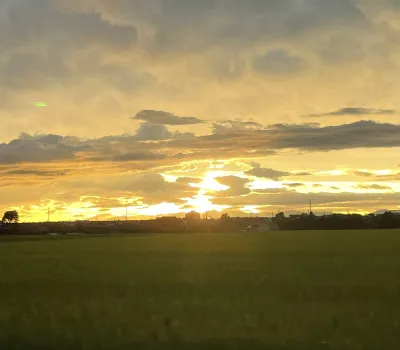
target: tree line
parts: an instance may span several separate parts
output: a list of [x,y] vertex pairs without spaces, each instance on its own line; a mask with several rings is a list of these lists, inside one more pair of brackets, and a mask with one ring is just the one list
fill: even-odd
[[320,216],[317,216],[312,213],[286,217],[284,213],[280,213],[274,218],[271,220],[278,226],[280,230],[338,230],[361,229],[396,229],[400,228],[400,214],[395,212],[389,212],[389,211],[379,215],[373,214],[364,215],[356,214],[336,214]]
[[[195,219],[191,218],[184,220],[176,218],[165,218],[169,220],[138,221],[127,223],[123,229],[127,232],[143,232],[172,231],[177,232],[186,231],[207,232],[223,232],[221,231],[231,232],[244,231],[250,227],[266,224],[272,230],[337,230],[370,229],[400,229],[400,212],[388,212],[379,215],[373,214],[364,215],[356,214],[336,214],[317,216],[312,213],[308,214],[295,215],[287,216],[283,213],[278,213],[273,219],[248,217],[244,218],[231,218],[228,214],[223,214],[220,219]],[[19,215],[17,211],[13,210],[5,212],[1,222],[5,228],[9,227],[18,230]],[[74,229],[80,232],[84,232],[90,228],[78,223]],[[54,223],[56,232],[59,224]],[[93,222],[91,224],[95,225],[97,223]]]

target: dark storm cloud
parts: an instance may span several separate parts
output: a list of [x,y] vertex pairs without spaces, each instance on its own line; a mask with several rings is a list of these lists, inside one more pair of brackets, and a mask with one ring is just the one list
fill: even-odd
[[307,116],[310,117],[320,117],[341,116],[361,116],[392,115],[396,113],[396,110],[384,109],[361,108],[357,108],[349,107],[347,108],[343,108],[336,111],[318,114],[311,114]]
[[148,110],[144,110],[137,113],[133,119],[140,120],[146,122],[150,124],[165,125],[176,126],[189,125],[200,124],[205,122],[195,117],[180,117],[173,114],[173,113],[161,111]]

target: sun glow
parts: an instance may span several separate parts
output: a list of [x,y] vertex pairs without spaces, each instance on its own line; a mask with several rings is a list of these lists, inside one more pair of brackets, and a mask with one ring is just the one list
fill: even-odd
[[205,175],[202,182],[198,183],[190,183],[189,185],[194,188],[199,188],[199,193],[191,198],[183,198],[182,200],[187,201],[185,206],[191,208],[184,211],[187,212],[194,210],[200,213],[204,213],[212,211],[221,212],[231,207],[227,205],[217,205],[212,203],[212,199],[215,198],[209,193],[219,192],[229,190],[230,187],[219,183],[216,179],[222,177],[227,176],[232,174],[228,172],[220,170],[215,170],[211,171],[208,171]]
[[190,183],[189,185],[194,188],[199,188],[200,190],[204,190],[208,192],[215,192],[224,191],[229,189],[229,186],[223,185],[218,182],[215,178],[219,176],[217,175],[221,173],[219,172],[208,172],[205,177],[204,177],[202,182],[198,183]]
[[254,206],[248,205],[249,206],[245,206],[239,210],[241,210],[241,211],[247,214],[259,214],[262,212],[258,209],[258,206]]
[[249,183],[248,186],[251,190],[257,190],[276,189],[281,189],[283,186],[282,182],[270,180],[257,179],[252,182]]
[[[186,213],[194,210],[195,212],[204,213],[214,211],[221,212],[231,207],[227,205],[217,205],[212,202],[213,198],[212,194],[216,192],[225,191],[231,187],[219,183],[216,178],[231,175],[231,173],[220,170],[213,170],[206,173],[199,183],[189,183],[190,187],[199,189],[198,190],[197,194],[188,198],[182,198],[179,200],[183,203],[177,203],[165,202],[153,205],[146,205],[145,203],[136,201],[134,206],[132,203],[126,207],[110,209],[110,215],[118,217],[123,217],[128,216],[129,218],[136,217],[153,217],[163,215],[174,215]],[[165,181],[173,183],[177,181],[179,178],[168,174],[162,174]],[[128,204],[125,199],[121,204]]]
[[181,207],[174,203],[162,202],[164,203],[162,203],[138,210],[139,215],[147,216],[151,216],[168,215],[177,214],[181,212]]
[[388,176],[393,174],[395,173],[391,170],[389,169],[386,169],[382,170],[378,170],[374,172],[373,173],[379,176]]
[[179,178],[175,176],[170,174],[161,174],[166,182],[171,183],[176,183],[178,179]]
[[335,170],[322,171],[315,173],[315,175],[320,176],[342,176],[346,174],[346,170],[340,170],[339,169]]
[[206,195],[204,190],[200,190],[199,193],[191,198],[184,198],[183,200],[187,201],[186,202],[186,206],[190,208],[189,209],[185,209],[184,212],[189,212],[193,210],[200,213],[204,213],[212,211],[222,212],[226,209],[230,208],[230,206],[213,204],[211,200],[215,197]]

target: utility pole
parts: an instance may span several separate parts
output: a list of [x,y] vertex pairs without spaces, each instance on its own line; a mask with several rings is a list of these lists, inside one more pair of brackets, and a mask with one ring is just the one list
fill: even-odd
[[311,216],[312,213],[312,199],[310,199],[309,202],[310,211],[309,212]]
[[125,220],[127,223],[128,219],[128,205],[126,205],[126,211]]

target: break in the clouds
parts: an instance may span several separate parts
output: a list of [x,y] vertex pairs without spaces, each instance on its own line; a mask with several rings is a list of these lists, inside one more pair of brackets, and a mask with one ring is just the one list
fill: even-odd
[[220,121],[214,122],[212,127],[213,133],[214,134],[221,134],[229,132],[259,130],[263,128],[262,125],[254,121],[232,120],[224,120]]
[[[135,203],[138,215],[176,213],[195,208],[240,212],[242,207],[257,206],[260,213],[281,207],[295,210],[308,193],[321,192],[321,209],[347,211],[350,207],[369,210],[396,206],[400,129],[397,112],[400,108],[398,100],[400,66],[399,25],[400,8],[396,0],[204,0],[0,0],[0,141],[0,200],[3,208],[16,207],[26,216],[33,212],[36,205],[51,205],[87,218],[107,211],[129,200]],[[140,191],[147,181],[152,191]],[[179,175],[166,171],[172,168],[181,169]],[[305,116],[318,123],[304,123]],[[98,212],[90,205],[101,207]],[[212,164],[204,169],[200,164]],[[206,185],[215,189],[207,192]]]

